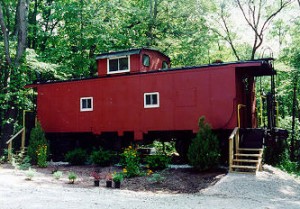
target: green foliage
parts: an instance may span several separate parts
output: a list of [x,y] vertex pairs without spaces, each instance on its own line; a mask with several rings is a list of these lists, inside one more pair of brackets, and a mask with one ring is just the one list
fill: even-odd
[[199,130],[195,139],[193,139],[190,146],[188,150],[188,158],[189,162],[192,166],[198,170],[206,170],[212,168],[218,164],[218,161],[220,154],[219,142],[215,134],[213,133],[209,124],[205,123],[205,117],[201,117],[199,120]]
[[56,171],[53,173],[53,177],[57,180],[58,180],[63,176],[63,172],[61,171]]
[[[42,165],[43,164],[42,161],[46,161],[48,154],[48,150],[43,150],[43,153],[41,153],[42,150],[40,149],[44,149],[44,146],[48,147],[48,145],[47,141],[45,137],[45,134],[39,122],[37,122],[36,127],[32,129],[31,133],[30,134],[29,144],[28,146],[27,153],[28,155],[31,159],[32,164],[37,164],[39,159],[41,164]],[[45,166],[41,166],[44,167],[46,167]]]
[[125,172],[124,171],[125,176],[130,178],[131,177],[138,176],[141,174],[140,163],[140,158],[136,149],[135,149],[131,146],[127,147],[121,155],[120,153],[121,159],[121,164],[123,165]]
[[77,177],[76,173],[72,172],[69,172],[68,175],[69,182],[72,184],[74,184],[74,183],[77,178]]
[[47,167],[48,163],[47,165],[47,149],[48,149],[46,144],[39,146],[37,150],[37,165],[40,167]]
[[30,162],[31,160],[29,156],[24,153],[26,152],[22,151],[21,152],[17,154],[13,154],[12,152],[12,165],[13,165],[15,169],[26,170],[30,168],[31,166]]
[[124,174],[121,172],[117,172],[112,175],[112,180],[115,182],[119,182],[123,181],[124,177]]
[[157,173],[153,173],[149,178],[148,176],[148,181],[155,183],[162,183],[165,179],[165,177],[161,174]]
[[175,141],[166,142],[162,142],[155,140],[151,146],[150,144],[150,147],[154,147],[155,148],[155,152],[158,154],[164,155],[162,154],[171,155],[175,153],[176,153],[175,145]]
[[291,162],[289,158],[289,154],[287,150],[283,153],[283,154],[281,158],[281,162],[278,164],[277,165],[279,168],[289,173],[296,174],[296,175],[300,175],[300,166],[299,162]]
[[36,170],[31,168],[29,168],[26,172],[25,170],[26,180],[32,180],[32,179],[35,175],[36,174]]
[[101,166],[109,166],[111,161],[112,155],[111,151],[105,150],[101,147],[97,150],[92,151],[91,155],[90,156],[91,162],[94,164]]
[[65,158],[65,160],[71,164],[72,165],[83,165],[87,160],[87,154],[86,150],[79,148],[77,148],[73,150],[66,153]]
[[145,161],[148,165],[150,169],[155,170],[161,170],[167,168],[168,164],[170,163],[171,159],[169,156],[165,155],[148,155],[147,157],[146,155]]

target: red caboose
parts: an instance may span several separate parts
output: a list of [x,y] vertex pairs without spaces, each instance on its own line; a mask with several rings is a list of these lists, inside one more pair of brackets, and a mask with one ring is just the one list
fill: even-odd
[[214,130],[228,132],[238,126],[243,127],[256,128],[255,76],[275,75],[269,59],[224,63],[217,63],[208,65],[177,68],[170,68],[170,58],[159,51],[143,48],[102,54],[96,57],[98,72],[98,77],[84,79],[47,82],[39,82],[31,86],[37,89],[37,116],[53,145],[71,143],[70,139],[76,138],[78,143],[88,146],[99,144],[104,141],[115,146],[133,140],[151,140],[158,139],[165,140],[176,139],[181,144],[193,137],[198,130],[198,119],[202,116],[206,117],[207,122],[211,124]]

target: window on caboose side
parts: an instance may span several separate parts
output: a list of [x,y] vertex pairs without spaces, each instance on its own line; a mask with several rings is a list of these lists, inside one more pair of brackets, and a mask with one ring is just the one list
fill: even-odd
[[80,99],[80,110],[81,112],[88,111],[93,111],[93,97],[83,97],[81,98]]
[[159,93],[157,92],[153,92],[149,93],[144,93],[144,108],[156,108],[160,106],[159,99]]
[[150,56],[146,54],[143,54],[142,59],[143,65],[147,67],[151,66],[150,65]]
[[129,57],[131,56],[127,56],[125,57],[120,57],[107,59],[107,74],[112,74],[125,72],[129,72],[130,70],[130,61]]

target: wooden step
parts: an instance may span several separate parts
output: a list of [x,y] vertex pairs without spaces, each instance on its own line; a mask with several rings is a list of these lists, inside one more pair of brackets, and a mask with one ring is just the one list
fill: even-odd
[[262,154],[250,154],[246,153],[248,154],[242,153],[233,154],[236,156],[247,157],[260,157],[258,158],[262,157]]
[[259,160],[247,159],[233,159],[233,162],[239,162],[252,163],[259,163]]
[[239,148],[238,151],[243,151],[256,152],[261,152],[264,150],[261,148]]
[[245,169],[252,169],[256,170],[257,168],[257,166],[252,166],[238,165],[232,165],[232,168]]

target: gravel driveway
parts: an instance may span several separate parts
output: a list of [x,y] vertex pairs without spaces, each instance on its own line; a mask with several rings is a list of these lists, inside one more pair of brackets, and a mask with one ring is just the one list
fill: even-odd
[[281,208],[290,209],[300,209],[300,180],[293,177],[277,169],[270,166],[264,166],[265,171],[257,174],[256,176],[243,174],[229,174],[224,177],[215,185],[195,194],[174,194],[143,192],[137,192],[122,190],[99,188],[72,188],[72,185],[67,186],[62,183],[43,183],[43,176],[36,176],[33,181],[25,181],[23,172],[0,168],[0,209],[86,209],[92,209],[97,208],[106,209],[125,209],[170,208],[174,209],[178,208],[182,209],[186,208],[201,209],[236,209],[242,208],[249,209],[259,208],[266,209],[277,209]]

